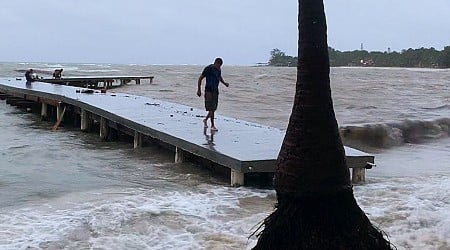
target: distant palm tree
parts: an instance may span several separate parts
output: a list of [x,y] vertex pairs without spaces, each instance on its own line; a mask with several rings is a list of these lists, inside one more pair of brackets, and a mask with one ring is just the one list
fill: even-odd
[[299,30],[297,78],[295,99],[287,130],[278,158],[278,166],[274,178],[274,183],[278,201],[274,212],[265,219],[263,231],[258,234],[258,242],[254,249],[391,249],[391,245],[384,237],[383,233],[376,229],[355,201],[348,168],[345,159],[345,152],[339,133],[332,102],[329,73],[330,73],[327,39],[327,31],[323,0],[299,0],[299,12],[298,16]]

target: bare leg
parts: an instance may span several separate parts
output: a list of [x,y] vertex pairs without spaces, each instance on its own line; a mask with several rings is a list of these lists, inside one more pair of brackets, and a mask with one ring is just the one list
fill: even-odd
[[210,114],[209,114],[211,121],[211,131],[215,131],[219,130],[215,127],[214,118],[214,111],[210,111]]
[[208,128],[207,121],[208,118],[205,118],[204,120],[203,118],[204,128]]
[[205,118],[204,120],[203,118],[204,128],[207,128],[208,127],[207,122],[207,121],[210,117],[210,111],[208,111],[208,113]]

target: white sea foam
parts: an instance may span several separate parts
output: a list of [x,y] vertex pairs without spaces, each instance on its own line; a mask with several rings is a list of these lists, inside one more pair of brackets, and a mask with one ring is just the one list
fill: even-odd
[[[393,243],[401,249],[446,249],[450,235],[450,178],[440,175],[433,175],[425,178],[415,177],[406,178],[402,177],[396,177],[372,180],[375,182],[367,185],[355,187],[355,192],[358,201],[363,209],[376,224],[385,231]],[[401,186],[404,188],[397,188]]]
[[204,192],[178,191],[167,193],[154,190],[104,190],[94,193],[75,193],[59,199],[49,201],[45,204],[19,209],[12,209],[0,214],[0,247],[15,249],[23,249],[29,247],[49,249],[53,246],[60,246],[64,248],[75,248],[82,247],[114,249],[161,249],[165,248],[176,249],[204,249],[219,248],[244,249],[254,243],[254,238],[248,242],[243,236],[251,234],[253,223],[261,220],[267,214],[263,213],[255,213],[244,206],[240,206],[240,199],[265,200],[272,191],[259,191],[244,189],[224,188],[204,185]]

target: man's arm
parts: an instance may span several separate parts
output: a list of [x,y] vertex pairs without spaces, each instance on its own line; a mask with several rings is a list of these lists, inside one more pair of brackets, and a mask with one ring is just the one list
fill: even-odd
[[221,82],[227,87],[229,87],[229,83],[225,82],[223,78],[221,76],[220,78],[220,82]]
[[197,94],[200,98],[201,94],[201,87],[202,81],[205,77],[202,73],[198,79],[198,85]]

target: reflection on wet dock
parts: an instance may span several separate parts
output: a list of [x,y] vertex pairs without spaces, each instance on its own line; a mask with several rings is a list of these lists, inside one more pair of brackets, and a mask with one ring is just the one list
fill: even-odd
[[[194,108],[151,98],[120,93],[97,91],[80,91],[79,87],[52,84],[41,82],[34,82],[27,84],[23,80],[7,79],[0,79],[0,98],[5,99],[8,104],[29,110],[40,114],[43,119],[57,121],[52,129],[57,129],[59,124],[71,123],[79,126],[82,131],[97,131],[101,139],[108,140],[120,139],[125,136],[133,140],[135,149],[150,143],[155,143],[173,151],[175,155],[175,162],[192,161],[201,162],[215,169],[225,170],[229,175],[232,186],[245,185],[247,177],[260,174],[269,178],[276,168],[276,161],[285,132],[279,129],[238,119],[217,115],[216,122],[219,126],[220,131],[216,132],[204,128],[202,118],[205,112]],[[365,170],[372,167],[374,162],[373,156],[352,148],[345,147],[348,165],[352,170],[352,182],[362,184],[365,180]]]

